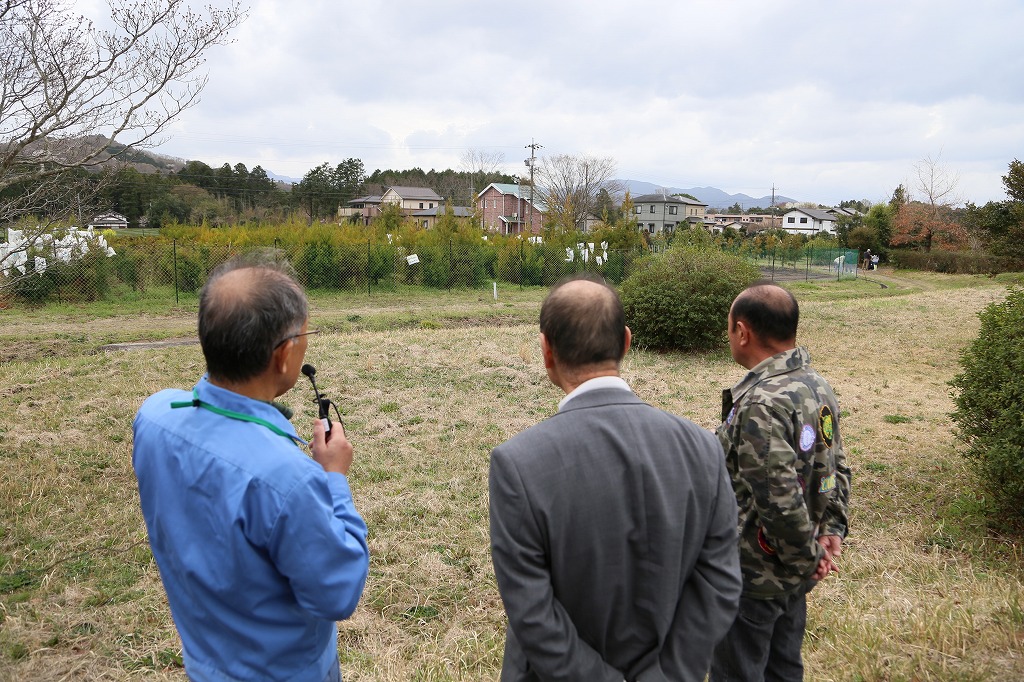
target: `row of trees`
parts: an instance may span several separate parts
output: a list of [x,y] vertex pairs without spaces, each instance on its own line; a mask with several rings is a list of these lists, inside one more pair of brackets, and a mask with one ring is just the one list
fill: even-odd
[[[126,215],[134,226],[189,222],[217,225],[288,220],[297,213],[309,222],[333,219],[339,206],[362,193],[382,192],[387,185],[426,185],[453,204],[472,205],[476,193],[492,182],[535,183],[534,194],[545,204],[549,232],[579,232],[590,215],[602,218],[607,225],[628,226],[630,209],[616,201],[624,189],[615,183],[615,161],[606,157],[555,155],[530,160],[530,178],[502,174],[505,160],[501,153],[470,151],[463,156],[459,170],[376,171],[367,177],[362,161],[351,157],[335,165],[326,162],[309,171],[292,189],[275,182],[263,168],[227,163],[217,169],[193,160],[176,172],[141,173],[128,164],[140,161],[139,151],[159,142],[173,120],[195,103],[207,80],[201,68],[209,49],[226,42],[245,14],[238,4],[197,13],[182,0],[112,0],[110,30],[98,30],[58,0],[6,0],[0,4],[0,67],[6,95],[0,99],[0,224],[15,224],[21,217],[85,220],[98,209],[114,209]],[[882,251],[891,247],[946,251],[983,250],[1024,258],[1024,170],[1015,158],[1003,179],[1007,201],[962,205],[956,193],[958,178],[929,157],[916,166],[914,187],[899,186],[888,203],[868,207],[862,202],[845,202],[864,214],[838,219],[841,245]]]
[[[902,259],[906,264],[949,263],[950,258],[957,255],[970,258],[992,257],[984,267],[988,268],[1024,266],[1024,164],[1014,158],[1002,180],[1007,200],[991,201],[982,206],[969,202],[964,203],[958,193],[959,176],[929,157],[916,164],[911,187],[901,184],[895,189],[889,202],[870,206],[862,216],[842,217],[837,220],[837,233],[842,246],[884,253],[890,250],[902,250]],[[910,258],[913,253],[921,257]]]

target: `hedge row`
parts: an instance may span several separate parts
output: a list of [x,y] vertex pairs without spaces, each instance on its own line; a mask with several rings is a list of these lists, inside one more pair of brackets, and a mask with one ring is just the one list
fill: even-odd
[[565,276],[582,270],[595,271],[614,283],[620,282],[639,253],[573,247],[571,260],[564,247],[552,244],[535,244],[516,239],[464,239],[456,235],[448,239],[424,239],[408,246],[370,239],[357,242],[314,232],[307,241],[299,243],[285,240],[262,245],[245,240],[238,244],[144,238],[119,239],[113,242],[116,253],[111,259],[94,252],[67,264],[51,263],[44,272],[9,278],[0,288],[24,301],[37,304],[57,300],[66,302],[96,300],[114,297],[125,288],[139,293],[155,287],[172,287],[179,292],[197,292],[215,266],[236,255],[257,248],[277,248],[290,261],[300,282],[310,290],[392,290],[403,284],[440,289],[484,287],[493,281],[525,286],[549,286]]
[[1017,272],[1024,271],[1024,260],[977,251],[952,251],[934,250],[928,251],[906,250],[892,250],[888,252],[888,261],[898,269],[920,270],[954,274],[995,274],[1005,272]]

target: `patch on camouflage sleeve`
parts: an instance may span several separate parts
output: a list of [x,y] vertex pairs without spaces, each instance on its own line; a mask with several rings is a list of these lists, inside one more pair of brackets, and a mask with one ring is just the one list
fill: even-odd
[[819,415],[819,431],[824,442],[827,447],[832,447],[834,435],[834,425],[833,414],[828,405],[823,405],[820,410]]
[[728,415],[725,423],[730,426],[735,415],[736,409],[734,405],[730,411]]
[[818,492],[821,493],[826,493],[836,489],[836,478],[835,474],[830,474],[830,475],[821,479]]
[[760,547],[767,555],[775,555],[776,553],[775,549],[771,547],[765,534],[762,526],[758,531],[757,539]]
[[806,424],[802,427],[801,431],[799,444],[801,451],[806,452],[812,449],[816,439],[816,433],[814,427],[810,424]]

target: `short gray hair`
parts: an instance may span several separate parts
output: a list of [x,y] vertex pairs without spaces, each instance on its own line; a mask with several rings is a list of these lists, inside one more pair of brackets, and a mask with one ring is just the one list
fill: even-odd
[[[262,251],[231,259],[215,269],[202,289],[199,302],[198,333],[209,375],[213,378],[238,382],[250,379],[260,374],[268,367],[275,348],[292,334],[297,333],[308,318],[308,303],[302,288],[295,280],[290,265],[274,252]],[[227,274],[246,270],[245,288],[232,287],[231,292],[222,292],[222,280]]]

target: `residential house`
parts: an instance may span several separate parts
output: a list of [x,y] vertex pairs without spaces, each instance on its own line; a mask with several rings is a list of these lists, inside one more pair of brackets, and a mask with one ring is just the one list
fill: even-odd
[[[713,234],[723,233],[727,229],[732,229],[742,234],[747,234],[753,231],[757,231],[757,229],[751,229],[753,224],[748,222],[742,222],[738,220],[731,220],[727,222],[723,222],[716,220],[705,220],[704,227]],[[708,216],[709,219],[713,216]]]
[[712,224],[719,229],[730,227],[748,233],[781,226],[781,217],[768,214],[746,214],[740,213],[734,214],[710,213],[705,216],[705,224],[711,226]]
[[684,223],[699,224],[703,226],[707,204],[684,197],[667,195],[658,193],[642,195],[633,198],[634,206],[634,213],[640,230],[653,234],[672,231]]
[[846,207],[836,207],[826,210],[830,213],[837,217],[844,217],[854,218],[863,217],[863,213],[855,209]]
[[834,236],[836,232],[835,226],[836,216],[828,211],[819,209],[791,208],[783,214],[782,228],[792,234],[804,234],[811,237],[822,231]]
[[441,206],[442,198],[433,189],[418,187],[404,187],[394,186],[387,189],[381,198],[381,205],[386,203],[397,204],[404,214],[409,215],[416,211],[428,210]]
[[[421,227],[425,229],[432,229],[437,223],[438,219],[445,214],[446,208],[443,204],[430,209],[425,209],[421,211],[414,211],[411,215],[412,219]],[[473,211],[470,207],[454,206],[452,208],[454,216],[458,218],[471,218],[473,215]]]
[[477,195],[477,204],[482,228],[501,234],[525,234],[535,235],[541,232],[546,211],[546,205],[535,187],[531,201],[531,187],[506,183],[492,183]]
[[369,225],[371,221],[380,214],[380,206],[383,198],[379,195],[370,195],[357,198],[347,202],[344,206],[339,207],[338,214],[339,221],[358,222],[364,225]]
[[588,213],[584,216],[583,223],[583,232],[590,233],[604,224],[604,222],[602,218],[593,213]]
[[97,215],[88,226],[94,230],[113,229],[124,229],[128,228],[128,219],[121,214],[112,211]]

